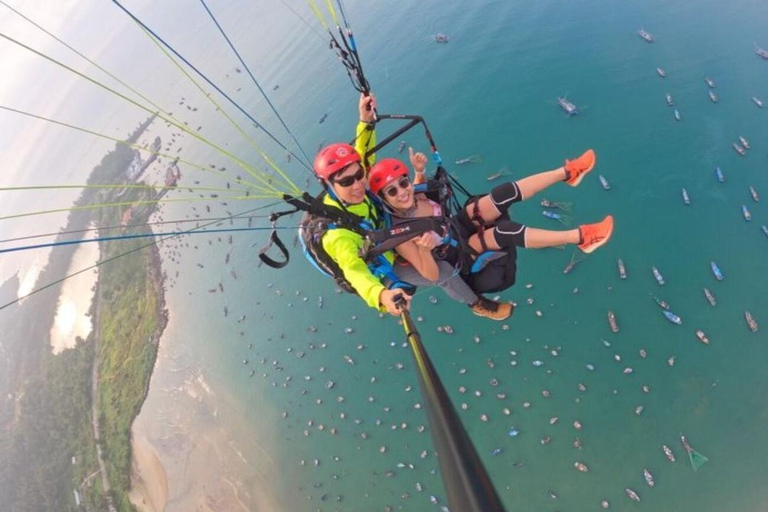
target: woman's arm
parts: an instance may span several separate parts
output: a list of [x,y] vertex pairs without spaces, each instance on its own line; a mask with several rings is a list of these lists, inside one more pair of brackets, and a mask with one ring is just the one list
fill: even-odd
[[427,157],[422,153],[414,153],[413,148],[409,146],[409,156],[411,164],[414,168],[415,174],[413,182],[415,184],[419,184],[423,183],[427,181],[425,170],[427,162]]
[[[430,281],[437,282],[439,278],[439,269],[431,251],[435,244],[425,243],[425,245],[421,245],[412,240],[395,247],[396,252],[413,266],[421,276]],[[432,238],[430,233],[425,233],[422,237],[415,240],[421,240],[427,237]]]

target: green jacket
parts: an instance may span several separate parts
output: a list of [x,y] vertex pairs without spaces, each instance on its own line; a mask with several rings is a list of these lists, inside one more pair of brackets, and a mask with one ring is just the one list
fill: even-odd
[[[324,250],[336,263],[342,271],[346,280],[353,286],[357,293],[370,307],[380,310],[379,295],[385,287],[377,277],[372,274],[367,264],[361,256],[363,250],[364,240],[362,236],[348,229],[338,228],[326,231],[323,235],[321,242]],[[360,122],[357,127],[357,135],[355,147],[363,160],[366,169],[373,164],[375,158],[372,154],[366,163],[364,155],[367,149],[375,145],[375,130],[370,129],[366,123]],[[346,210],[367,220],[376,228],[381,227],[382,221],[380,209],[367,197],[363,203],[352,205],[346,205]],[[324,196],[324,204],[342,209],[338,202],[328,195]],[[395,255],[391,250],[383,255],[392,263]]]

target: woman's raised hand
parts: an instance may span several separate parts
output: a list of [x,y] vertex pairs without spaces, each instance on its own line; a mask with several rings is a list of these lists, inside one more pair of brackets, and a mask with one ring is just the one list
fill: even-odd
[[409,147],[409,156],[411,164],[416,172],[421,173],[425,170],[427,163],[427,158],[422,152],[414,153],[413,147]]

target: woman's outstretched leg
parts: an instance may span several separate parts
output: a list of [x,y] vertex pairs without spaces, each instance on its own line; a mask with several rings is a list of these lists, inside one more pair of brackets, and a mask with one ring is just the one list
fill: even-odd
[[564,166],[557,169],[536,174],[517,181],[502,184],[494,188],[490,193],[467,205],[466,212],[470,219],[474,219],[479,216],[485,223],[493,223],[515,203],[531,198],[537,193],[556,183],[564,181],[571,186],[577,186],[588,172],[592,170],[596,162],[596,157],[594,151],[590,149],[574,160],[566,160]]
[[579,226],[577,229],[557,231],[530,228],[510,220],[503,220],[491,229],[484,230],[482,241],[479,233],[472,235],[469,240],[470,247],[479,254],[487,250],[503,250],[512,246],[531,248],[543,248],[571,244],[577,245],[584,253],[590,253],[607,243],[612,236],[614,223],[613,217],[609,215],[598,223]]

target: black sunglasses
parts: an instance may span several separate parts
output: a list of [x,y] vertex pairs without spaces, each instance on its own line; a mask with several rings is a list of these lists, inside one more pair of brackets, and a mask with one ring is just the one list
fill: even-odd
[[390,197],[395,197],[398,192],[398,188],[407,189],[411,184],[410,179],[406,176],[402,176],[396,183],[384,190],[385,194]]
[[346,188],[351,186],[357,182],[363,180],[365,176],[365,171],[361,168],[355,173],[355,174],[338,179],[332,179],[333,183],[337,184],[342,187]]

